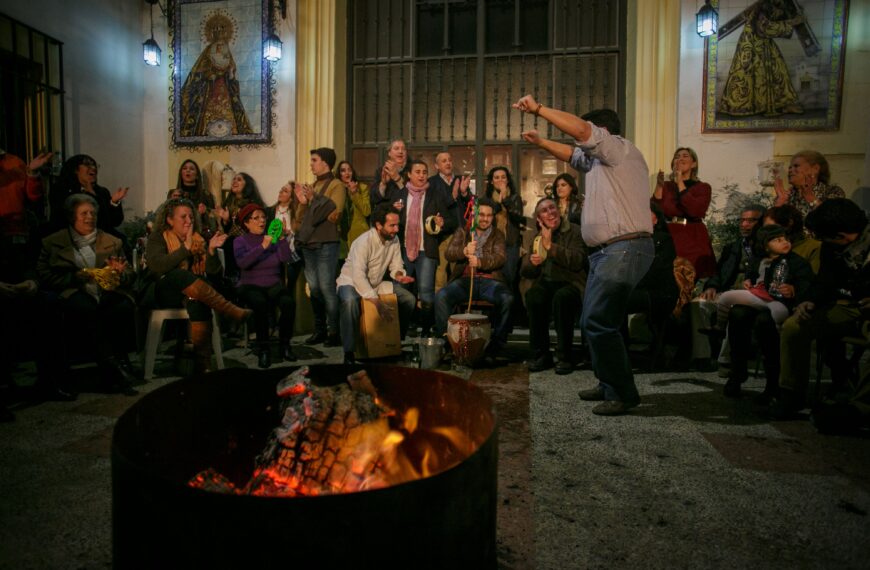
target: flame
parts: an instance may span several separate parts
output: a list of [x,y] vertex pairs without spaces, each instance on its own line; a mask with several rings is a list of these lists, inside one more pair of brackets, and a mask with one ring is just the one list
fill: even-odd
[[[342,433],[336,433],[321,425],[320,435],[311,434],[297,446],[278,446],[274,461],[255,470],[251,480],[239,488],[212,469],[201,472],[189,481],[190,486],[218,492],[279,497],[313,496],[376,489],[431,476],[454,466],[474,452],[477,444],[458,426],[425,426],[418,408],[409,408],[403,413],[388,410],[374,421],[348,425]],[[284,444],[284,437],[312,428],[305,419],[317,422],[318,404],[310,392],[304,398],[302,407],[305,417],[288,408],[283,426],[276,430]],[[300,397],[304,391],[293,385],[292,390]]]

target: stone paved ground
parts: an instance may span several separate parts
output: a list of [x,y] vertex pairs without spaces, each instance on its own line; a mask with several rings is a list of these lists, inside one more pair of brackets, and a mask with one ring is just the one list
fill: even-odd
[[[475,371],[469,378],[493,397],[500,422],[499,507],[498,547],[500,568],[866,568],[870,557],[870,439],[820,436],[808,421],[772,422],[756,417],[749,402],[726,400],[721,395],[722,380],[713,373],[675,373],[639,374],[637,379],[644,403],[627,417],[603,418],[590,414],[593,404],[579,401],[577,390],[595,385],[591,372],[585,369],[563,377],[550,372],[529,374],[519,362],[493,369]],[[76,402],[18,405],[16,422],[0,425],[0,568],[95,568],[111,566],[111,486],[109,448],[114,421],[136,398],[84,392]],[[299,348],[300,355],[322,362],[340,362],[340,348]],[[228,367],[256,366],[256,358],[239,347],[225,352]],[[174,380],[169,375],[140,387],[144,393]],[[157,374],[173,374],[172,361],[159,364]],[[519,361],[525,353],[514,346],[509,354]],[[85,382],[90,372],[85,368],[74,373]],[[760,380],[750,380],[749,390],[761,390]],[[23,373],[18,379],[25,384],[33,379]]]

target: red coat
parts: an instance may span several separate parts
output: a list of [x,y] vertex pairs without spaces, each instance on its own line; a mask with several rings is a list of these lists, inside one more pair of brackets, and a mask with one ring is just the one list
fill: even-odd
[[702,220],[706,214],[711,201],[711,188],[709,184],[698,181],[686,181],[686,190],[681,193],[675,182],[668,181],[664,183],[661,200],[653,197],[651,201],[660,207],[668,220],[668,228],[672,236],[678,256],[688,259],[696,269],[696,279],[710,277],[716,273],[716,261],[708,231]]

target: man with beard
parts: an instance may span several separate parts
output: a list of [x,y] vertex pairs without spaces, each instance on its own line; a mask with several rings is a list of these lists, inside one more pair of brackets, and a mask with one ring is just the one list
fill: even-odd
[[[404,338],[416,301],[412,293],[401,287],[393,287],[393,281],[404,284],[412,283],[414,279],[406,275],[402,260],[400,243],[396,236],[399,230],[399,212],[386,203],[374,210],[372,218],[374,227],[354,240],[336,283],[340,302],[340,327],[345,363],[354,363],[355,334],[359,327],[360,299],[373,304],[381,317],[388,320],[394,318],[387,305],[380,300],[379,294],[396,293],[399,307],[400,335]],[[387,270],[392,281],[383,280]]]

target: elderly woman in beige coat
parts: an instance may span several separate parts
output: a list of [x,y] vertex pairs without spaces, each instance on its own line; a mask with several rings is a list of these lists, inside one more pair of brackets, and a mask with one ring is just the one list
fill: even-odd
[[[97,228],[98,206],[96,200],[87,194],[72,194],[65,200],[68,226],[44,238],[37,266],[37,272],[42,290],[50,303],[57,302],[62,318],[48,325],[49,335],[58,330],[56,349],[66,350],[59,360],[66,362],[77,355],[72,350],[82,351],[82,356],[95,357],[100,367],[104,381],[110,390],[133,394],[137,393],[131,386],[136,380],[128,357],[127,344],[132,337],[135,307],[126,289],[132,282],[133,275],[125,257],[121,240]],[[83,339],[92,346],[92,350],[82,343],[75,343],[75,339]]]

